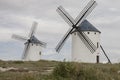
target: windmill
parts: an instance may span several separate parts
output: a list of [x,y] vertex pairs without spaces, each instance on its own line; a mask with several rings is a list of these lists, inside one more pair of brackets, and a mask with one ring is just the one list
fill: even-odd
[[42,49],[42,47],[46,47],[46,43],[39,40],[34,36],[36,28],[36,26],[39,24],[37,22],[33,22],[31,30],[28,37],[25,37],[13,34],[12,37],[12,38],[23,41],[27,41],[24,43],[25,45],[22,58],[24,61],[35,61],[40,60],[41,53]]
[[86,62],[95,63],[97,59],[98,63],[99,61],[100,45],[100,34],[101,32],[97,29],[87,20],[86,19],[86,18],[92,11],[96,6],[97,5],[96,1],[92,0],[91,0],[87,5],[76,18],[75,20],[70,16],[62,6],[59,6],[56,11],[57,11],[62,18],[67,22],[70,27],[70,28],[66,33],[64,36],[58,44],[55,49],[56,49],[57,52],[61,52],[60,51],[64,44],[66,40],[67,40],[71,33],[72,37],[72,61],[82,62]]

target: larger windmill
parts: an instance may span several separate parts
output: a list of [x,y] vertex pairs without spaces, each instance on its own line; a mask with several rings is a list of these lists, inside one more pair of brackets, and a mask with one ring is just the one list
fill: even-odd
[[21,36],[13,34],[12,37],[12,38],[23,41],[27,41],[23,44],[25,44],[25,46],[22,58],[24,61],[36,61],[40,60],[41,53],[42,51],[42,47],[46,47],[46,43],[39,40],[34,36],[35,30],[36,30],[37,22],[34,22],[33,24],[29,35],[28,38]]
[[68,14],[62,6],[58,7],[57,11],[60,15],[69,25],[71,27],[64,36],[61,40],[56,47],[56,51],[59,52],[70,35],[71,33],[72,35],[72,61],[82,62],[86,62],[95,63],[97,59],[98,63],[99,61],[100,45],[100,33],[102,33],[86,20],[86,18],[92,11],[96,6],[97,5],[96,1],[92,0],[87,4],[87,5],[81,12],[77,17],[75,20]]

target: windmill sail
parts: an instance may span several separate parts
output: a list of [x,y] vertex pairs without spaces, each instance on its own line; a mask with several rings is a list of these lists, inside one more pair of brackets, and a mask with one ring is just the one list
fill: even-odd
[[77,26],[81,24],[85,19],[92,11],[96,6],[97,5],[96,1],[93,1],[93,0],[89,2],[87,6],[86,6],[75,20],[76,24],[74,25],[78,25]]
[[83,35],[80,31],[78,34],[78,35],[87,48],[89,49],[91,53],[94,53],[95,52],[93,48],[91,46],[88,41]]
[[12,38],[23,41],[26,41],[28,39],[25,37],[13,34],[12,37]]
[[26,59],[27,55],[28,55],[28,51],[30,47],[30,43],[25,43],[25,45],[22,57],[23,60]]
[[36,28],[36,26],[39,24],[37,22],[33,22],[31,30],[29,36],[30,37],[34,35]]
[[[89,15],[90,14],[97,4],[96,1],[92,0],[91,0],[83,10],[78,17],[74,20],[65,10],[62,6],[58,7],[57,11],[64,20],[72,27],[74,27],[70,30],[68,30],[68,31],[58,44],[56,48],[56,51],[60,51],[60,50],[68,37],[71,32],[75,29],[77,30],[78,29],[78,25],[79,25],[84,21],[88,14]],[[83,42],[87,45],[85,46],[90,48],[88,48],[93,54],[96,50],[96,47],[93,43],[89,38],[89,37],[84,34],[84,33],[78,32],[80,33],[80,37],[85,41]]]
[[40,41],[36,44],[40,44],[41,46],[45,48],[47,45],[47,43]]
[[87,39],[85,40],[88,40],[88,42],[91,46],[94,51],[98,50],[97,49],[97,48],[88,36],[83,32],[82,31],[83,36]]
[[67,39],[70,35],[74,28],[70,29],[69,29],[61,40],[58,44],[55,49],[56,49],[57,52],[59,52]]
[[62,6],[59,6],[57,10],[56,10],[61,17],[66,21],[64,22],[67,22],[69,26],[73,26],[75,24],[74,20],[69,14],[69,12],[68,14]]

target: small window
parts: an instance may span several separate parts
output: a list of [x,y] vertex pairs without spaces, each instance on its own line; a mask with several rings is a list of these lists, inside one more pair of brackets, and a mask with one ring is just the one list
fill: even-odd
[[32,45],[33,47],[33,42]]
[[99,48],[99,43],[97,41],[97,48]]
[[73,34],[76,35],[76,32]]
[[86,32],[89,34],[90,34],[90,32]]
[[41,52],[39,52],[39,55],[41,55]]
[[38,46],[38,44],[35,45]]

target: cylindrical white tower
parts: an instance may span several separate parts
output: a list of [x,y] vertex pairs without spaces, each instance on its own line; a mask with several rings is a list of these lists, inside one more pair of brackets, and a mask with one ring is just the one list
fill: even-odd
[[[42,48],[39,44],[31,43],[30,43],[28,51],[25,53],[26,55],[23,60],[26,61],[36,61],[40,60]],[[26,43],[25,45],[27,45]]]
[[78,35],[79,33],[76,31],[75,30],[72,34],[72,61],[77,62],[93,63],[96,63],[97,59],[97,56],[99,56],[100,50],[100,33],[102,33],[91,24],[86,20],[84,21],[83,21],[81,25],[79,27],[80,30],[85,33],[97,48],[97,50],[92,54],[90,51],[82,41]]

